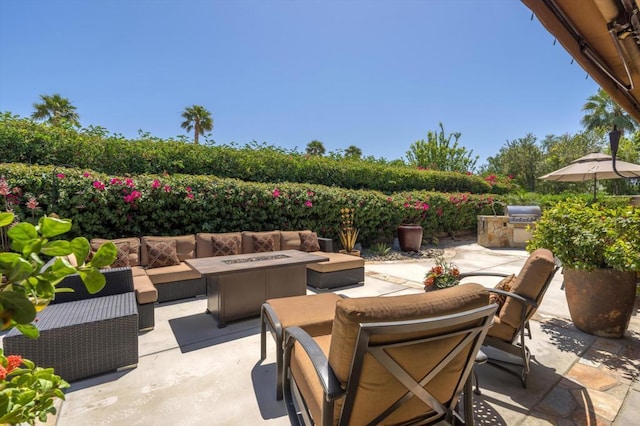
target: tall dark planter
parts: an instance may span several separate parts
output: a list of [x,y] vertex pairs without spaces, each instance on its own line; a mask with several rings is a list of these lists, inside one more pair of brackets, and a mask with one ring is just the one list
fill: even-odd
[[413,251],[419,251],[422,243],[423,230],[422,226],[415,224],[402,224],[398,226],[397,231],[399,243],[401,250],[406,252]]
[[633,310],[636,296],[636,273],[619,271],[611,269],[600,269],[589,272],[581,270],[567,269],[564,271],[565,293],[572,321],[577,328],[587,333],[602,337],[615,338],[621,338],[628,327]]

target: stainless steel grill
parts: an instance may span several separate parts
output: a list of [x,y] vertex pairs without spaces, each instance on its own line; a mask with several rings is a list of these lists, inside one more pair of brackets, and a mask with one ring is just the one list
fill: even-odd
[[533,223],[540,219],[541,214],[541,210],[539,206],[506,206],[506,214],[508,217],[510,223],[516,224],[520,223],[524,224]]

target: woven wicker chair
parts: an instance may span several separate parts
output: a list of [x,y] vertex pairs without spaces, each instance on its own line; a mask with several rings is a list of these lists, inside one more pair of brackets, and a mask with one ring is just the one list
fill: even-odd
[[338,300],[331,334],[312,337],[299,327],[290,327],[285,330],[284,368],[288,378],[284,385],[284,396],[292,424],[316,424],[320,425],[341,424],[430,424],[444,420],[451,422],[464,419],[456,410],[460,397],[465,389],[464,408],[467,423],[472,423],[472,395],[469,378],[476,356],[498,305],[489,305],[489,293],[482,285],[467,284],[435,292],[391,297],[373,297]]
[[[487,363],[509,373],[520,377],[523,387],[526,387],[527,378],[530,371],[530,351],[525,342],[525,336],[531,337],[529,321],[537,310],[559,266],[550,250],[544,249],[538,249],[531,253],[518,275],[513,277],[508,290],[498,288],[490,289],[493,294],[502,296],[504,302],[500,304],[500,299],[496,297],[499,307],[491,327],[483,344],[483,352],[488,356]],[[483,276],[509,277],[507,274],[488,272],[477,272],[475,273],[461,274],[461,278]],[[506,357],[491,357],[491,347],[507,353]],[[479,393],[479,388],[477,384],[475,393]],[[492,351],[497,354],[500,352]]]

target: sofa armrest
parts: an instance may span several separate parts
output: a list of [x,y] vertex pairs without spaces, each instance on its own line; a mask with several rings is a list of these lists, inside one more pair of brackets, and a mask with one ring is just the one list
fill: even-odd
[[326,252],[333,252],[333,243],[332,239],[328,238],[324,238],[318,237],[318,240],[321,251]]
[[107,268],[100,271],[106,277],[106,284],[102,290],[94,294],[89,293],[79,275],[75,274],[65,278],[56,286],[59,288],[70,288],[74,290],[73,292],[64,292],[56,293],[55,298],[51,303],[53,304],[88,299],[98,297],[108,296],[130,292],[134,291],[132,271],[130,267],[121,267],[117,268]]

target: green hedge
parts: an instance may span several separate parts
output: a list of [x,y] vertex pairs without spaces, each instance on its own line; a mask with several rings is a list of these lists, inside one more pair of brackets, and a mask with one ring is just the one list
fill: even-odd
[[[391,242],[398,224],[405,222],[417,222],[423,225],[426,237],[439,235],[443,233],[472,232],[476,230],[478,214],[491,214],[494,196],[463,193],[404,192],[387,195],[377,191],[344,189],[319,185],[289,183],[267,184],[204,176],[182,175],[139,175],[130,177],[110,176],[89,170],[46,166],[30,166],[22,164],[0,164],[0,175],[6,178],[10,194],[3,198],[22,220],[34,220],[42,214],[56,212],[60,217],[73,219],[72,236],[101,237],[112,238],[126,236],[159,235],[176,235],[201,232],[225,232],[243,230],[287,230],[310,229],[317,231],[319,235],[337,240],[337,233],[341,223],[340,208],[355,207],[355,223],[361,232],[358,241],[367,246],[377,241]],[[30,210],[26,203],[33,197],[39,204],[36,210]]]
[[169,174],[211,175],[254,182],[291,182],[319,184],[350,189],[369,189],[390,193],[398,191],[425,190],[436,192],[460,192],[504,194],[516,189],[509,179],[423,170],[362,160],[335,159],[327,157],[310,156],[267,146],[236,148],[228,146],[207,146],[188,144],[181,141],[169,140],[148,137],[142,140],[126,140],[122,137],[106,136],[106,129],[98,128],[84,129],[79,132],[70,128],[53,127],[3,112],[0,116],[0,150],[3,154],[3,161],[47,165],[70,165],[111,174]]

